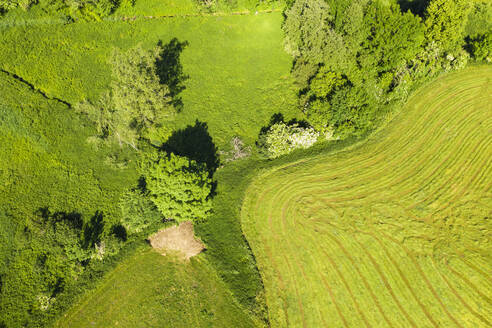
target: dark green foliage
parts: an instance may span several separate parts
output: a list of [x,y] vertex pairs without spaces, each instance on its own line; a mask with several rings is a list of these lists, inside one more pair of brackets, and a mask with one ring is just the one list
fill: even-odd
[[329,31],[329,21],[333,18],[329,13],[329,8],[323,0],[304,0],[296,1],[286,12],[286,19],[283,26],[285,33],[285,45],[286,51],[294,57],[294,73],[301,86],[305,86],[308,80],[316,71],[318,67],[324,60],[325,49],[331,41],[327,32]]
[[137,188],[138,189],[131,190],[122,195],[120,202],[120,206],[122,213],[121,223],[129,234],[137,233],[148,227],[153,223],[160,221],[163,218],[150,198],[147,192]]
[[443,53],[453,52],[460,48],[463,43],[464,33],[471,7],[469,0],[431,0],[427,8],[425,18],[425,34],[427,43],[435,42]]
[[467,24],[465,30],[465,36],[474,36],[484,34],[492,30],[492,1],[474,1],[467,20]]
[[366,9],[362,25],[362,29],[367,29],[368,31],[366,38],[361,44],[361,48],[357,54],[359,67],[364,74],[371,73],[375,78],[387,72],[389,72],[406,63],[416,55],[420,49],[424,37],[422,28],[419,19],[409,12],[401,14],[398,5],[383,5],[376,1],[369,3]]
[[149,196],[161,213],[167,219],[173,219],[178,222],[187,221],[199,221],[207,218],[211,210],[210,194],[212,185],[207,171],[207,167],[203,164],[171,153],[169,154],[158,154],[156,159],[146,165],[145,175],[146,188],[149,192]]
[[478,35],[471,39],[469,43],[471,53],[475,59],[479,61],[483,61],[492,62],[492,31],[486,34],[482,35]]

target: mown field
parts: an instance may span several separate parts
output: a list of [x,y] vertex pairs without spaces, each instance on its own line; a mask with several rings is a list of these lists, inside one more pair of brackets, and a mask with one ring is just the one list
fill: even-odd
[[267,171],[256,179],[248,190],[242,209],[242,226],[254,252],[264,281],[270,320],[273,327],[489,327],[492,322],[492,249],[490,216],[492,208],[492,66],[475,66],[462,71],[443,76],[417,91],[390,124],[363,143],[346,150],[303,160]]
[[169,256],[165,257],[147,247],[138,251],[133,255],[123,261],[101,282],[100,286],[84,298],[69,311],[56,323],[55,327],[216,327],[255,327],[254,323],[251,319],[241,308],[214,271],[206,262],[194,259],[188,262]]

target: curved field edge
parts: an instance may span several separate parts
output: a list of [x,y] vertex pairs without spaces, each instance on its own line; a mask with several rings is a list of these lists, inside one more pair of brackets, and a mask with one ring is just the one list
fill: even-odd
[[475,66],[463,71],[445,75],[417,90],[393,121],[363,142],[336,153],[323,154],[271,169],[259,175],[248,188],[243,204],[241,218],[243,230],[254,252],[265,286],[271,326],[400,326],[448,326],[469,327],[489,325],[492,312],[492,283],[486,273],[490,271],[490,224],[487,219],[491,209],[491,145],[490,134],[492,111],[490,103],[492,68],[488,66]]

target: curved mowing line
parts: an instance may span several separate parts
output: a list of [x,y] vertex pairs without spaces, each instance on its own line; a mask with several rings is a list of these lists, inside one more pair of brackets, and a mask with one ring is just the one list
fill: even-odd
[[[489,326],[491,326],[491,323],[485,318],[480,314],[473,309],[471,307],[459,294],[446,277],[441,271],[436,268],[436,270],[445,282],[448,287],[452,292],[459,300],[464,307],[471,313],[484,323]],[[433,263],[435,267],[436,265],[435,260],[433,258]]]
[[[482,263],[478,266],[467,259],[468,254],[485,251],[482,244],[472,245],[475,237],[459,238],[459,232],[483,236],[480,225],[467,227],[465,221],[458,221],[458,229],[449,236],[458,240],[446,240],[446,229],[454,229],[453,223],[445,220],[462,220],[453,211],[481,220],[484,210],[490,208],[490,199],[492,156],[487,156],[491,152],[492,96],[487,92],[492,76],[492,67],[485,66],[447,75],[417,92],[409,101],[414,106],[406,106],[394,118],[394,123],[356,146],[333,154],[320,155],[262,173],[247,190],[241,214],[243,229],[257,258],[264,282],[271,315],[291,313],[293,317],[282,321],[288,325],[297,324],[306,326],[330,324],[348,327],[371,326],[378,320],[391,327],[403,324],[418,327],[422,325],[463,327],[474,324],[491,324],[483,312],[491,308],[490,297],[462,274],[444,275],[431,261],[415,256],[408,244],[434,256],[445,257],[466,249],[467,256],[456,256],[469,268],[468,273],[480,275],[488,285],[492,281],[486,273],[488,264]],[[366,238],[358,233],[364,234],[378,246],[366,248],[359,238]],[[324,322],[323,307],[327,309],[335,321]],[[412,303],[404,304],[401,297],[409,297]],[[468,319],[461,317],[463,309],[469,315]],[[328,295],[320,297],[320,290],[326,290]],[[461,295],[457,292],[465,287],[467,292]],[[378,287],[384,294],[377,296]],[[480,297],[471,301],[472,294]]]
[[458,327],[463,327],[452,315],[444,304],[440,297],[438,295],[419,264],[416,260],[412,252],[410,252],[407,248],[392,237],[387,235],[384,233],[380,232],[384,237],[398,244],[407,254],[420,274],[433,295],[447,315]]
[[463,254],[460,252],[457,254],[459,255],[458,259],[473,270],[483,276],[488,283],[492,285],[492,282],[491,275],[485,272],[480,268],[474,264],[465,259]]

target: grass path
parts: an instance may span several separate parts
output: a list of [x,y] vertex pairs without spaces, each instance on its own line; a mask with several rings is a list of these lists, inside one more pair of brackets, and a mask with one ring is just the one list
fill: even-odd
[[[124,21],[132,22],[138,20],[157,20],[177,18],[204,17],[227,17],[234,16],[259,15],[275,13],[279,13],[283,11],[283,9],[276,8],[272,9],[266,9],[254,11],[247,10],[227,12],[218,11],[209,13],[205,12],[176,13],[149,15],[136,14],[134,15],[127,15],[115,14],[102,18],[101,21],[111,22]],[[49,17],[27,18],[19,17],[17,18],[12,18],[0,20],[0,30],[3,28],[9,28],[23,26],[56,25],[67,25],[67,20],[59,17]],[[75,24],[80,23],[85,24],[88,22],[82,21],[80,22],[74,21],[69,24]]]
[[251,319],[239,306],[225,286],[205,261],[193,259],[189,263],[170,257],[165,257],[150,249],[146,248],[139,251],[119,264],[117,268],[104,278],[96,289],[86,295],[79,303],[74,305],[55,325],[55,327],[231,327],[255,327]]
[[492,323],[492,288],[490,277],[492,270],[491,214],[492,204],[492,66],[478,66],[444,76],[416,92],[392,123],[363,143],[349,150],[322,155],[278,168],[265,173],[250,186],[242,210],[242,226],[254,252],[264,280],[271,324],[276,327],[489,327]]

